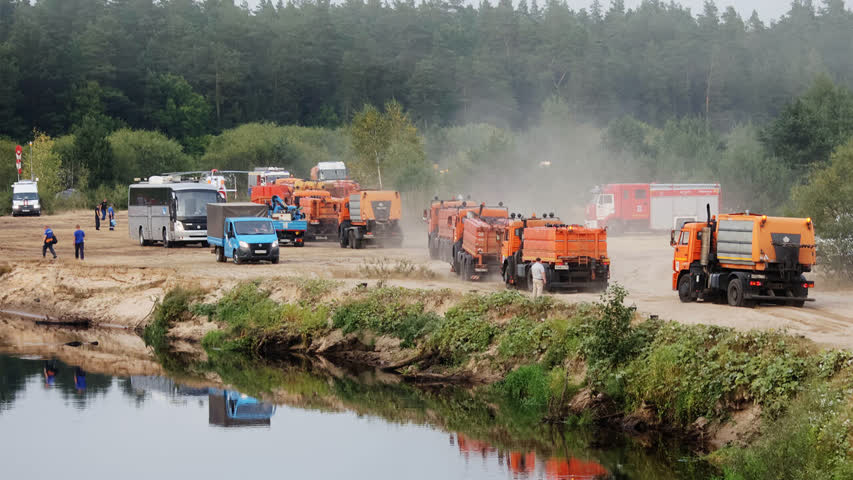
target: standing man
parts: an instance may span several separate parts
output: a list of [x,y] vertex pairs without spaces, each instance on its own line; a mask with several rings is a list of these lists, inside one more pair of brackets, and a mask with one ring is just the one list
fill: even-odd
[[95,210],[95,227],[99,232],[101,220],[101,214],[100,205],[96,205]]
[[108,203],[106,198],[104,198],[100,205],[101,213],[102,215],[101,220],[106,220],[107,209],[108,207]]
[[546,278],[544,265],[541,262],[541,258],[537,257],[535,264],[531,267],[531,271],[533,286],[533,297],[535,299],[543,295],[544,288],[546,284]]
[[80,225],[76,225],[76,229],[74,233],[75,260],[76,259],[84,260],[84,240],[85,234]]
[[107,210],[108,214],[109,222],[109,230],[113,231],[116,223],[115,220],[115,212],[112,204],[110,204]]
[[45,257],[48,250],[52,253],[54,260],[57,256],[54,249],[54,244],[58,241],[53,231],[48,227],[50,226],[45,225],[44,235],[43,240],[43,257]]

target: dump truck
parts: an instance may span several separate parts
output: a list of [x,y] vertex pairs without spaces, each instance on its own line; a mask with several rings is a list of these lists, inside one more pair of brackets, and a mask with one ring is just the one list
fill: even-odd
[[592,201],[586,207],[586,226],[592,228],[607,227],[610,234],[616,235],[629,231],[668,231],[680,228],[685,222],[701,220],[704,216],[706,204],[710,204],[714,215],[720,212],[721,188],[717,183],[696,184],[632,183],[634,184],[608,184],[594,188]]
[[563,224],[559,218],[554,218],[553,213],[549,217],[537,218],[522,218],[513,214],[504,232],[501,255],[502,257],[501,272],[507,288],[532,289],[531,267],[539,257],[546,272],[546,289],[550,291],[561,290],[575,290],[600,291],[607,288],[610,274],[610,260],[607,253],[607,232],[605,228],[589,228],[584,226]]
[[402,208],[400,194],[395,191],[380,191],[372,190],[351,194],[346,201],[340,204],[339,215],[339,232],[338,237],[341,248],[349,247],[355,249],[363,248],[369,244],[375,244],[381,247],[386,246],[398,247],[402,245],[403,235],[400,223]]
[[674,248],[672,286],[682,302],[725,300],[732,306],[748,306],[762,302],[783,304],[801,307],[808,301],[814,301],[807,296],[814,283],[804,276],[816,262],[814,226],[810,218],[773,217],[751,213],[723,214],[713,217],[708,207],[707,221],[686,223],[679,231],[672,230],[670,244]]
[[343,199],[333,198],[328,191],[316,189],[296,189],[293,194],[293,204],[300,207],[308,223],[307,236],[309,240],[335,240],[338,232],[339,220],[338,221],[339,212],[344,201]]
[[[440,224],[439,211],[445,208],[448,215],[452,213],[452,209],[459,208],[468,205],[470,200],[466,201],[461,199],[441,200],[436,196],[430,204],[429,209],[425,209],[423,215],[423,221],[428,223],[428,247],[430,258],[435,259],[441,258],[439,253],[440,247],[439,224]],[[476,205],[476,203],[471,202],[470,205]]]
[[349,176],[347,168],[344,162],[338,161],[334,162],[319,162],[318,164],[311,168],[310,175],[311,180],[318,181],[343,180],[347,180]]
[[461,279],[468,281],[478,280],[491,274],[499,275],[501,271],[501,246],[509,216],[507,209],[501,204],[496,207],[490,207],[483,204],[476,207],[460,207],[455,216],[448,218],[455,223],[453,235],[456,240],[451,248],[451,256],[450,261],[453,271],[457,273]]
[[346,198],[355,193],[359,192],[361,188],[360,184],[352,180],[331,180],[327,181],[321,182],[321,188],[329,192],[333,198]]
[[207,205],[207,241],[216,255],[217,261],[224,262],[230,258],[236,264],[252,261],[269,261],[274,264],[279,263],[279,245],[273,220],[268,217],[268,209],[266,205],[247,202],[243,203],[211,203]]

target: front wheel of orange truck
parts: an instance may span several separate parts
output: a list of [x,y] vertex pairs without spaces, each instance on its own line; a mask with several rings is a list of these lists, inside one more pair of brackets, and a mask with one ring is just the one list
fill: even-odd
[[679,279],[678,284],[678,292],[679,298],[681,302],[686,303],[691,302],[695,300],[690,290],[691,284],[691,277],[689,274],[685,274]]

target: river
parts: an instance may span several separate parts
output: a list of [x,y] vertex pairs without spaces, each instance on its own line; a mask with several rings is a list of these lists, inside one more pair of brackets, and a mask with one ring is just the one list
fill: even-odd
[[493,418],[486,404],[454,389],[440,388],[428,391],[397,383],[326,378],[294,368],[283,370],[275,366],[239,372],[248,388],[268,387],[269,395],[254,396],[195,378],[187,383],[167,377],[149,376],[124,377],[84,372],[81,368],[44,358],[0,355],[0,456],[4,478],[48,479],[69,478],[105,479],[207,478],[371,479],[565,479],[610,478],[640,479],[709,478],[707,467],[676,447],[628,438],[589,427],[558,427]]

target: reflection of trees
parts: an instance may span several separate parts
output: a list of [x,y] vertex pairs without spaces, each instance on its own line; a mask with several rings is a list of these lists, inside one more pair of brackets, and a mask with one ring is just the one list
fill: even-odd
[[27,379],[35,375],[41,376],[43,369],[43,363],[35,361],[21,359],[0,355],[0,412],[11,409],[16,399],[18,392],[24,390]]

